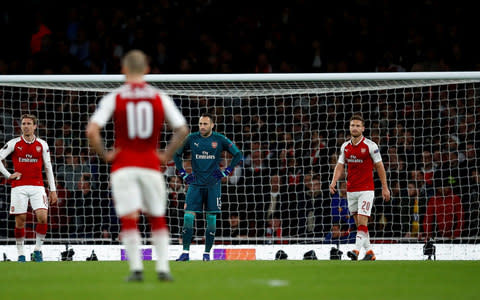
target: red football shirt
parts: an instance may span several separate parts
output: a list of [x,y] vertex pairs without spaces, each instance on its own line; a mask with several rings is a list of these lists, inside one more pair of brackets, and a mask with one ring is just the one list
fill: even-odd
[[136,167],[160,170],[160,163],[157,153],[157,148],[160,138],[164,122],[166,119],[173,129],[186,124],[185,119],[169,96],[162,93],[157,89],[145,83],[134,84],[130,83],[124,85],[117,90],[107,95],[100,101],[99,106],[92,117],[91,121],[97,123],[102,127],[113,117],[115,132],[115,148],[119,151],[114,160],[112,166],[112,172],[125,167]]
[[374,190],[373,171],[373,167],[375,163],[382,161],[378,147],[375,142],[374,142],[364,137],[358,144],[354,145],[351,140],[346,142],[342,145],[338,162],[346,165],[347,173],[347,192],[369,191]]
[[35,138],[32,142],[28,142],[22,137],[18,137],[9,141],[0,151],[0,159],[5,159],[10,153],[15,172],[21,173],[23,175],[17,180],[12,180],[11,183],[12,187],[28,185],[39,186],[44,186],[42,170],[44,164],[46,168],[51,190],[56,191],[53,179],[53,173],[49,174],[52,168],[50,159],[49,148],[46,142],[39,138]]

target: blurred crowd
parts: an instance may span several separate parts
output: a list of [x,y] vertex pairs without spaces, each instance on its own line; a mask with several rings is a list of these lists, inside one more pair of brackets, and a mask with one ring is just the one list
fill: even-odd
[[221,73],[306,72],[353,72],[478,70],[480,62],[479,51],[475,38],[475,10],[466,5],[454,7],[446,2],[425,0],[408,2],[363,0],[328,2],[306,0],[282,1],[260,6],[255,2],[247,0],[232,6],[224,1],[212,0],[180,1],[163,0],[159,1],[135,1],[116,8],[96,8],[87,2],[81,3],[72,8],[62,1],[22,1],[22,6],[11,2],[1,10],[0,31],[7,47],[0,48],[0,74],[106,74],[119,73],[119,58],[129,49],[138,48],[146,52],[150,59],[152,73]]
[[[187,117],[192,131],[196,131],[200,112],[208,111],[215,116],[215,130],[232,139],[244,153],[245,160],[223,184],[222,212],[217,234],[228,239],[247,237],[278,243],[294,240],[304,242],[350,242],[356,230],[348,211],[344,183],[339,184],[339,194],[329,195],[328,188],[341,144],[349,138],[348,120],[353,113],[361,112],[367,121],[365,135],[379,145],[393,199],[387,203],[376,197],[370,224],[370,234],[377,242],[404,239],[420,240],[431,237],[453,240],[476,241],[480,227],[478,158],[480,109],[478,94],[479,84],[465,83],[402,89],[393,89],[378,93],[370,92],[243,97],[171,96]],[[30,88],[4,89],[0,94],[0,105],[2,117],[2,144],[20,133],[19,118],[22,112],[32,112],[39,117],[38,135],[46,140],[50,146],[59,192],[59,204],[51,208],[50,235],[63,238],[94,238],[117,239],[118,223],[113,210],[109,191],[108,166],[100,161],[89,149],[84,132],[89,117],[103,93],[71,91],[56,91]],[[172,236],[180,240],[185,196],[188,187],[176,175],[173,163],[165,167],[169,193],[168,220]],[[1,185],[1,219],[8,219],[9,185]],[[104,134],[109,147],[113,144],[113,126],[109,123]],[[203,236],[200,216],[197,236]],[[2,226],[1,236],[11,235],[9,231]],[[229,158],[225,155],[222,165],[226,166]]]
[[[478,160],[480,108],[476,84],[457,84],[413,89],[391,90],[384,93],[341,94],[243,98],[174,97],[194,130],[201,112],[208,111],[216,116],[216,129],[237,143],[245,154],[245,161],[224,184],[220,235],[226,237],[265,237],[282,244],[284,236],[303,239],[350,242],[355,229],[349,214],[342,182],[337,195],[329,195],[327,187],[336,162],[340,145],[349,137],[346,123],[352,113],[361,112],[367,121],[365,134],[379,145],[385,163],[393,200],[388,204],[376,198],[369,232],[377,241],[403,238],[422,239],[431,235],[448,239],[475,238],[479,233],[479,189]],[[122,8],[93,8],[87,3],[79,3],[75,9],[58,0],[45,4],[30,0],[23,8],[13,2],[0,11],[0,31],[7,47],[0,48],[0,74],[118,74],[122,54],[133,48],[143,49],[149,55],[151,72],[169,74],[200,73],[470,71],[480,69],[480,50],[475,42],[475,10],[426,0],[408,2],[359,0],[346,2],[296,1],[280,1],[268,7],[246,0],[233,9],[231,4],[213,0],[181,1],[164,0],[160,1],[135,1]],[[0,91],[0,142],[4,143],[19,133],[19,113],[32,112],[40,119],[38,135],[50,144],[61,201],[51,209],[51,236],[64,238],[96,238],[117,239],[118,225],[111,203],[108,182],[108,168],[89,151],[83,130],[101,95],[94,92],[68,91],[53,93],[40,89],[6,90]],[[186,189],[171,165],[165,170],[169,188],[169,223],[173,237],[180,237]],[[1,184],[0,189],[0,219],[8,220],[9,185]],[[12,235],[8,227],[1,226],[0,236]],[[111,126],[106,132],[106,139],[112,144]]]

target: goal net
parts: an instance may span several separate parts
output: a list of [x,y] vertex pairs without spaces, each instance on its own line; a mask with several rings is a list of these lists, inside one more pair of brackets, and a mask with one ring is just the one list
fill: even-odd
[[[352,114],[361,113],[366,121],[365,136],[378,144],[385,166],[392,197],[390,202],[383,202],[378,175],[374,175],[376,188],[374,204],[369,226],[372,243],[419,243],[432,236],[438,242],[477,243],[479,232],[479,182],[477,152],[479,147],[480,73],[472,72],[451,73],[286,74],[188,75],[148,75],[146,80],[170,94],[187,119],[192,131],[198,131],[198,119],[202,112],[209,112],[215,116],[216,125],[214,129],[234,141],[244,154],[244,160],[224,182],[222,188],[222,212],[218,219],[216,244],[264,244],[347,243],[354,242],[356,228],[349,214],[343,180],[338,185],[339,194],[330,195],[328,188],[342,143],[349,138],[348,121]],[[98,159],[89,148],[84,128],[102,95],[123,84],[123,76],[0,76],[0,141],[1,145],[21,134],[19,121],[22,113],[34,113],[39,119],[37,135],[49,143],[59,196],[58,203],[50,207],[47,242],[76,243],[118,243],[119,224],[115,214],[109,189],[109,166]],[[168,186],[168,222],[173,244],[180,243],[186,187],[176,175],[172,162],[165,170]],[[13,242],[15,219],[9,214],[10,186],[4,179],[0,187],[0,239]],[[205,221],[200,215],[196,222],[194,243],[203,243]],[[109,123],[102,132],[108,147],[113,145],[113,124]],[[30,210],[27,216],[27,238],[34,238],[34,218]],[[149,223],[142,217],[140,228],[146,241],[149,237]],[[171,136],[167,128],[161,142],[163,147]],[[11,157],[3,162],[12,171]],[[226,154],[222,163],[225,168],[230,157]]]

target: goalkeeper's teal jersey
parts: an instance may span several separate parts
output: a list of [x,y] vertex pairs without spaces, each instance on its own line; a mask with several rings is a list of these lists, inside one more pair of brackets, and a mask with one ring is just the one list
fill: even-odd
[[195,182],[191,185],[204,186],[215,184],[218,180],[213,177],[212,174],[214,170],[220,168],[219,164],[222,158],[222,152],[227,151],[234,156],[230,165],[232,170],[241,159],[241,152],[233,142],[220,133],[214,132],[208,137],[202,137],[199,131],[188,135],[183,145],[179,148],[175,154],[174,159],[177,169],[179,170],[183,168],[182,158],[182,154],[189,150],[191,151],[191,159],[192,171],[195,176]]

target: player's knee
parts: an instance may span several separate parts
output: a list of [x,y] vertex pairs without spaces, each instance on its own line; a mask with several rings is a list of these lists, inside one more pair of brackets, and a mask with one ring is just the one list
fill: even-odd
[[207,220],[207,229],[210,230],[215,230],[216,226],[216,214],[207,214],[206,218]]
[[184,218],[184,226],[189,228],[193,227],[194,219],[195,219],[195,215],[191,213],[185,213]]

